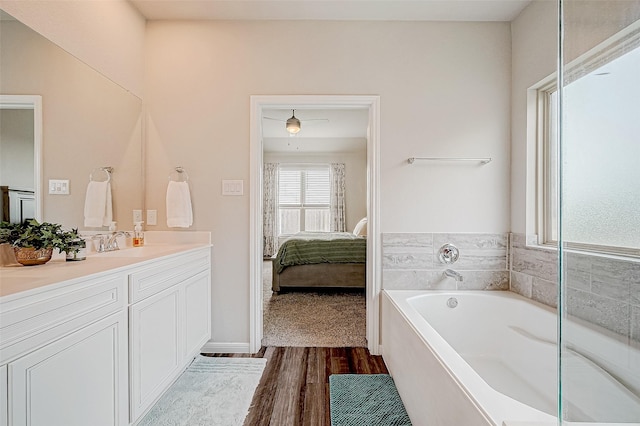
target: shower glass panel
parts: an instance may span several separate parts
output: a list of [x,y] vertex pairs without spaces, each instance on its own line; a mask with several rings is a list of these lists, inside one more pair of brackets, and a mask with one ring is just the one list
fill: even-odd
[[563,82],[560,94],[559,193],[560,299],[560,424],[588,423],[595,424],[640,424],[640,0],[607,1],[560,0],[562,37],[560,75]]

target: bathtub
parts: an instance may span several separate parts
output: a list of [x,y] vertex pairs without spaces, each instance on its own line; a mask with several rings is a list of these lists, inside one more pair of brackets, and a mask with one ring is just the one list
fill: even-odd
[[[555,310],[510,292],[469,291],[457,292],[386,290],[382,292],[382,354],[414,426],[461,425],[467,426],[482,425],[510,426],[523,425],[557,425],[557,318]],[[596,424],[593,419],[618,417],[614,420],[627,426],[640,424],[640,370],[640,357],[638,349],[572,321],[570,334],[585,343],[580,349],[568,350],[563,356],[563,369],[571,372],[563,382],[563,406],[572,421],[563,424]],[[630,378],[623,386],[613,376]],[[613,358],[611,364],[603,365],[606,357]]]

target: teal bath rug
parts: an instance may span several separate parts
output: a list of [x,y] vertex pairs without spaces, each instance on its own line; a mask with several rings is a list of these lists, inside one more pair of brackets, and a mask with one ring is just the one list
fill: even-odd
[[411,426],[410,420],[398,393],[392,378],[386,374],[338,374],[329,376],[330,390],[330,413],[332,426]]
[[160,399],[138,425],[143,426],[242,426],[249,409],[253,395],[262,375],[267,360],[263,358],[231,358],[198,356],[195,360]]

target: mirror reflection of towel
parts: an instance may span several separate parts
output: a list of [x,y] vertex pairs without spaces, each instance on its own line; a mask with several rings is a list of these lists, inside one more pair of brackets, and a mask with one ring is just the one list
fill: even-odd
[[182,182],[170,181],[168,185],[166,197],[167,225],[169,227],[181,227],[185,228],[190,227],[193,223],[193,217],[191,201],[189,187],[187,182]]
[[87,187],[84,210],[84,227],[100,227],[110,225],[113,219],[111,186],[109,181],[104,181],[100,182],[94,181],[90,181]]

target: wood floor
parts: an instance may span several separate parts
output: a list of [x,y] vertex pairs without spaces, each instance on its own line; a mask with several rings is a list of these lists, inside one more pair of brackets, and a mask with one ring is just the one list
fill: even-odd
[[240,357],[263,357],[268,359],[262,378],[254,396],[249,413],[245,421],[244,426],[266,425],[275,426],[330,426],[329,385],[328,377],[332,374],[377,374],[388,373],[381,356],[372,356],[366,348],[281,347],[264,347],[255,355],[239,354],[217,354],[213,356]]

